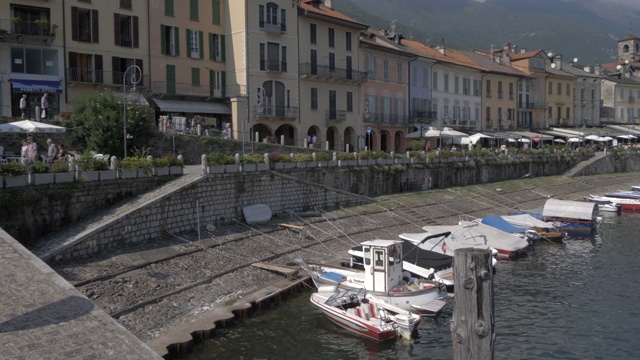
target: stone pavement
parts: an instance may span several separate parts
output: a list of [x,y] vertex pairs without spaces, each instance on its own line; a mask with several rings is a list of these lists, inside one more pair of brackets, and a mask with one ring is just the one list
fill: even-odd
[[0,229],[0,300],[0,359],[50,359],[54,360],[97,359],[162,359],[146,345],[131,334],[39,259],[32,254],[2,229]]

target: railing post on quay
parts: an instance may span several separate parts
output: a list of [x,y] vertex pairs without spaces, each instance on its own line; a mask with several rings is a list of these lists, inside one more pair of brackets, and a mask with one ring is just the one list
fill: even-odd
[[494,359],[495,331],[494,302],[492,256],[490,249],[462,248],[454,251],[454,283],[455,303],[452,322],[451,324],[453,360],[476,359]]

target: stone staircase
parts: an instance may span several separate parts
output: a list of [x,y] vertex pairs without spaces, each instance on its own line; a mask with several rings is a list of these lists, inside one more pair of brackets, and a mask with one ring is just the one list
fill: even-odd
[[563,174],[564,176],[569,177],[574,177],[584,169],[589,166],[602,159],[606,157],[606,153],[602,151],[598,151],[590,158],[579,163],[575,166]]

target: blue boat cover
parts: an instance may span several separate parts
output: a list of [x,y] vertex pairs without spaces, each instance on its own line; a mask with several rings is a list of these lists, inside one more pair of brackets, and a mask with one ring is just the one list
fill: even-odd
[[481,222],[484,224],[505,232],[510,233],[524,234],[527,230],[525,228],[512,225],[500,216],[498,215],[492,215],[483,218]]
[[320,274],[320,277],[324,278],[330,281],[338,283],[346,279],[347,278],[343,275],[335,272],[327,272]]

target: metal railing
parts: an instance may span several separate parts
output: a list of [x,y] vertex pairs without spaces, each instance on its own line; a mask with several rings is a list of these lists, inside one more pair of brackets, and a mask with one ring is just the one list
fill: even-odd
[[0,35],[7,34],[19,36],[47,37],[51,37],[55,36],[55,30],[58,26],[50,24],[47,20],[26,21],[15,19],[0,19]]
[[182,95],[192,96],[209,97],[219,98],[222,97],[226,97],[226,88],[212,89],[210,84],[195,85],[191,83],[172,83],[164,81],[154,81],[152,85],[151,92],[159,94]]
[[417,110],[411,110],[409,115],[413,120],[422,119],[428,119],[428,120],[437,118],[437,111]]
[[274,60],[261,60],[260,67],[261,70],[268,71],[287,72],[287,63],[286,61]]
[[346,120],[347,115],[347,111],[345,110],[339,110],[331,109],[325,111],[325,117],[326,121],[335,122],[341,122]]
[[376,113],[368,113],[363,116],[363,122],[369,124],[387,124],[391,125],[396,124],[405,124],[409,123],[409,116],[405,115],[394,114]]
[[301,76],[308,77],[316,77],[328,79],[348,80],[352,80],[360,82],[364,82],[367,81],[367,73],[364,72],[341,68],[332,68],[326,65],[316,65],[309,63],[301,63],[299,66],[299,72]]
[[[99,84],[111,86],[119,86],[123,85],[125,72],[119,72],[107,71],[85,68],[67,68],[67,83],[80,83]],[[149,80],[149,76],[145,74],[136,85],[139,87],[145,87]],[[129,77],[126,83],[127,86],[133,86]]]
[[264,29],[265,32],[272,33],[279,33],[281,34],[287,32],[286,23],[282,23],[276,24],[267,23],[264,21],[260,21],[259,26],[260,28]]
[[296,119],[298,115],[299,111],[298,107],[277,106],[263,105],[257,105],[253,107],[255,117],[264,118],[269,118],[290,119]]

